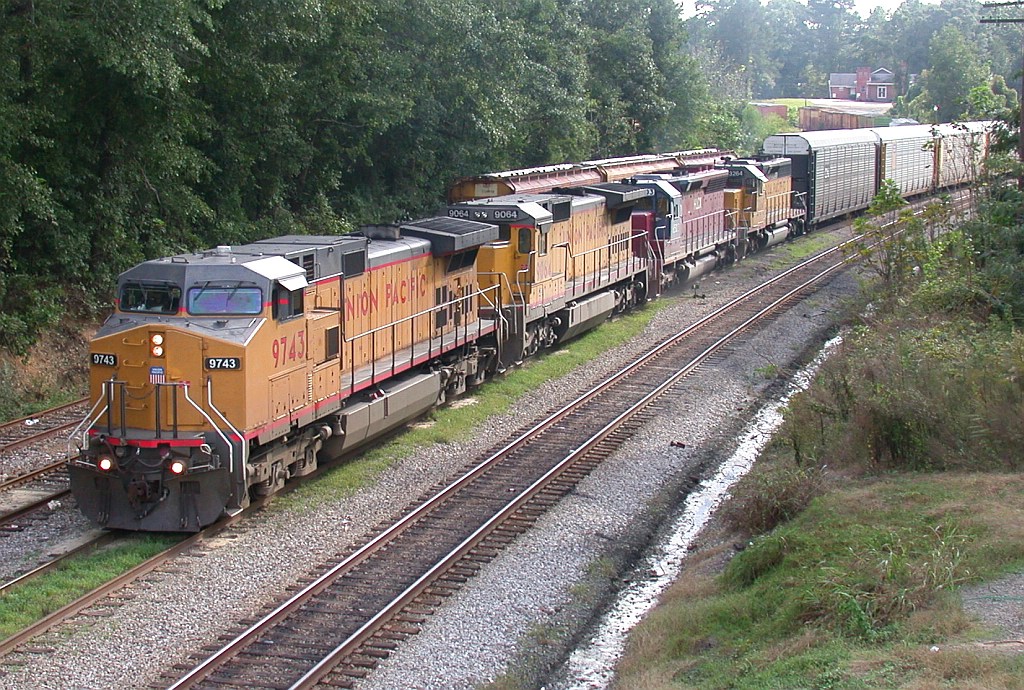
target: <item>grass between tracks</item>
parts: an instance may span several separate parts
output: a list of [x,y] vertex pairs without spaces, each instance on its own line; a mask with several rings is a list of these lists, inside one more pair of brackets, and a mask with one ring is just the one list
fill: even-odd
[[56,571],[43,575],[0,595],[0,640],[5,639],[99,587],[176,543],[177,537],[133,535],[127,541],[93,553],[74,558]]
[[356,459],[330,471],[318,481],[302,486],[296,491],[275,501],[274,508],[289,508],[293,506],[317,503],[322,500],[346,495],[364,485],[393,463],[425,446],[448,443],[464,438],[490,417],[507,412],[520,399],[547,382],[570,374],[606,351],[637,337],[659,311],[667,306],[667,300],[659,300],[640,311],[604,324],[598,329],[571,341],[552,352],[528,361],[524,365],[493,379],[453,405],[436,409],[430,413],[425,423],[411,427],[389,441],[366,450]]

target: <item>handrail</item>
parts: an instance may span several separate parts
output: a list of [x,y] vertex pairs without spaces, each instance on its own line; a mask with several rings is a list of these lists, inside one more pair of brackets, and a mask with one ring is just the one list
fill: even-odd
[[[513,304],[511,305],[525,307],[525,299],[520,303],[515,302],[517,293],[513,288],[512,281],[506,273],[502,272],[497,272],[490,271],[486,272],[479,272],[477,276],[494,276],[498,277],[498,285],[494,286],[499,290],[499,296],[503,281],[509,293]],[[494,306],[493,303],[488,300],[488,302]]]
[[402,318],[366,331],[350,337],[343,338],[343,342],[352,343],[357,340],[381,331],[392,329],[406,322],[428,315],[432,315],[438,311],[452,305],[457,304],[463,301],[468,297],[472,297],[483,293],[483,290],[478,290],[472,293],[448,300],[442,304],[438,304]]
[[[242,435],[239,431],[216,406],[213,402],[212,393],[212,379],[207,376],[207,383],[208,403],[210,407],[220,418],[224,423],[239,439],[243,457],[241,459],[244,466],[248,461],[248,445]],[[233,456],[230,443],[225,439],[229,446],[229,472],[233,475],[234,471],[233,462]]]
[[[68,455],[72,455],[72,444],[81,429],[82,431],[81,444],[76,444],[79,451],[87,444],[87,439],[86,435],[91,428],[96,424],[101,416],[108,411],[109,408],[105,406],[95,417],[92,421],[88,421],[92,415],[106,398],[106,389],[108,381],[103,381],[101,387],[101,393],[92,407],[86,414],[82,421],[78,424],[69,436],[67,446]],[[84,424],[86,428],[82,430]],[[109,381],[113,381],[112,377]]]
[[185,399],[210,425],[221,439],[227,445],[229,457],[229,467],[232,474],[234,473],[234,460],[233,447],[230,441],[205,410],[189,397],[189,382],[181,382],[172,384],[183,388],[183,395]]
[[[501,311],[501,287],[500,284],[488,288],[479,290],[478,293],[486,302],[503,325],[507,327],[507,320],[505,316]],[[486,294],[493,290],[498,298],[494,301]],[[488,275],[497,275],[499,278],[499,284],[501,279],[507,277],[503,274],[493,273],[488,273]]]

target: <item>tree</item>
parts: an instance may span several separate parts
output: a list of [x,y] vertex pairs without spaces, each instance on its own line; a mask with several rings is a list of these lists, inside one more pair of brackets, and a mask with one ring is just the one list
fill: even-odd
[[970,90],[977,86],[988,84],[988,68],[981,61],[977,53],[957,29],[947,26],[936,34],[930,44],[930,67],[922,73],[920,80],[920,94],[911,101],[910,107],[922,121],[945,122],[962,119],[970,113]]

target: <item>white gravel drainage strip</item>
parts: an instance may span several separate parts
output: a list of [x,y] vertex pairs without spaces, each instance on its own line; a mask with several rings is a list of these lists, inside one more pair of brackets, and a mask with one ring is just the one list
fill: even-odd
[[687,497],[682,513],[672,526],[667,536],[637,568],[629,586],[620,594],[615,604],[603,617],[597,629],[589,640],[575,650],[558,675],[550,690],[603,690],[612,681],[616,663],[621,655],[629,632],[657,602],[658,598],[678,577],[689,546],[699,534],[732,485],[747,473],[760,452],[782,421],[782,411],[793,394],[806,388],[820,365],[841,341],[841,337],[836,337],[826,343],[813,362],[796,374],[782,398],[763,407],[743,431],[741,444],[712,479],[702,482],[698,489]]

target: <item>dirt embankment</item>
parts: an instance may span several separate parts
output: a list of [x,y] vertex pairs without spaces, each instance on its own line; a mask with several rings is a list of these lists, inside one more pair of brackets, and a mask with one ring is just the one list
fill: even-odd
[[75,398],[86,394],[88,383],[88,354],[89,340],[96,331],[97,325],[68,322],[51,331],[40,334],[39,340],[26,356],[21,357],[0,350],[0,417],[11,418],[21,416],[33,408],[43,408],[55,401]]

